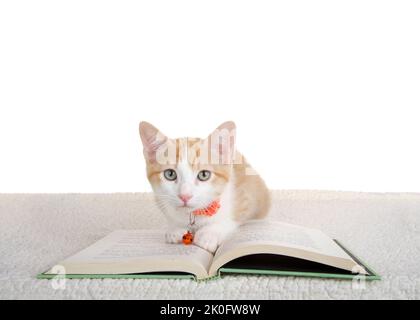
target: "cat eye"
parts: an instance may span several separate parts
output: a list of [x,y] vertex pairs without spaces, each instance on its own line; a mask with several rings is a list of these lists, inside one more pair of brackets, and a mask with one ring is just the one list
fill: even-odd
[[175,170],[171,169],[167,169],[165,170],[164,171],[164,175],[165,179],[170,180],[168,181],[173,181],[177,179],[177,175]]
[[211,176],[211,172],[207,170],[203,170],[198,173],[197,178],[201,181],[207,181],[210,177]]

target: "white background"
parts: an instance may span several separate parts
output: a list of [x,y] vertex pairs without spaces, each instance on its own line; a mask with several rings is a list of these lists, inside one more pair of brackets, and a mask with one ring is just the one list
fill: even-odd
[[170,136],[205,136],[221,122],[233,119],[238,125],[238,147],[265,179],[270,188],[355,190],[360,191],[420,191],[420,6],[418,1],[194,1],[1,1],[0,9],[0,192],[116,192],[149,190],[138,132],[139,120],[148,120]]

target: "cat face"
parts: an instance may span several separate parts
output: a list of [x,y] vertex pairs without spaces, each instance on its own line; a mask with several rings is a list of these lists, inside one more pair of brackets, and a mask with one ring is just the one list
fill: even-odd
[[160,208],[165,211],[188,212],[206,207],[213,201],[219,198],[231,179],[231,172],[234,155],[235,126],[233,122],[224,123],[205,139],[193,138],[186,138],[170,139],[149,123],[140,122],[140,132],[147,169],[147,176],[151,184]]

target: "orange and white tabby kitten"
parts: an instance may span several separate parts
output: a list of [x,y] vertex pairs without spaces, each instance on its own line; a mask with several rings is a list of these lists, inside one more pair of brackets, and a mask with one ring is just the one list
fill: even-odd
[[[193,217],[194,223],[190,228],[194,233],[193,243],[211,252],[215,252],[217,248],[223,241],[240,223],[250,219],[264,218],[267,214],[270,206],[270,198],[268,190],[263,180],[249,165],[241,154],[235,150],[236,127],[233,122],[226,122],[221,125],[205,139],[195,138],[184,138],[170,139],[149,123],[141,122],[139,128],[146,163],[147,175],[153,189],[157,203],[167,218],[169,224],[166,235],[166,241],[170,243],[180,243]],[[215,201],[218,205],[218,210],[212,215],[192,215],[196,210],[209,208]]]

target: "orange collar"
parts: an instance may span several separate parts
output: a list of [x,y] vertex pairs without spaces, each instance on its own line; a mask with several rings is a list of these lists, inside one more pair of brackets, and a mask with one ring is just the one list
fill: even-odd
[[199,215],[212,216],[215,214],[216,214],[220,207],[220,203],[218,200],[214,200],[216,201],[211,202],[209,206],[205,208],[201,209],[194,210],[193,213],[195,215]]

